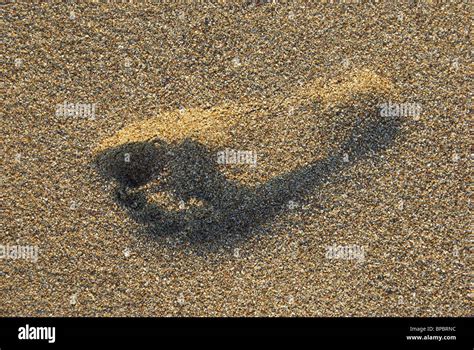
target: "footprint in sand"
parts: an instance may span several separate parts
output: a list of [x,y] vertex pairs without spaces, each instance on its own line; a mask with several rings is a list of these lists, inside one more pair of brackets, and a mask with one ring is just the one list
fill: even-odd
[[[345,168],[390,146],[399,131],[400,119],[380,117],[379,104],[396,98],[397,92],[389,80],[367,70],[352,72],[340,79],[328,82],[314,80],[292,95],[280,100],[261,102],[246,101],[239,104],[227,104],[208,109],[199,108],[162,113],[157,117],[129,125],[100,143],[95,151],[98,168],[104,177],[116,180],[117,188],[114,197],[131,216],[153,234],[170,234],[179,232],[191,243],[228,244],[240,239],[287,208],[288,201],[297,201]],[[227,164],[218,161],[218,156],[230,150],[247,154],[253,151],[257,156],[257,165],[239,161]]]

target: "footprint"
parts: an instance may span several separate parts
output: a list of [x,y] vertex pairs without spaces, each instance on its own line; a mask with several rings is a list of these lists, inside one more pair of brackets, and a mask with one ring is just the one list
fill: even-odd
[[[149,232],[160,235],[181,232],[189,242],[217,246],[223,244],[228,245],[250,234],[253,229],[272,219],[280,212],[286,210],[288,201],[299,201],[308,193],[343,169],[379,152],[392,144],[399,130],[400,120],[379,117],[378,104],[396,96],[396,90],[390,81],[370,71],[363,70],[352,72],[332,82],[313,81],[281,101],[274,100],[259,105],[250,101],[240,104],[228,104],[209,109],[196,108],[184,111],[171,111],[128,126],[101,142],[95,150],[98,167],[104,177],[114,179],[118,185],[115,199],[136,220],[144,225]],[[246,164],[223,165],[217,162],[217,153],[225,149],[255,151],[258,155],[257,167]],[[294,107],[290,114],[281,106]]]

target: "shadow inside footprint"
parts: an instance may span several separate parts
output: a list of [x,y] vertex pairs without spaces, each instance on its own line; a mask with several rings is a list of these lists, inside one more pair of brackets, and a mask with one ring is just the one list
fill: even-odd
[[112,149],[103,152],[97,156],[96,161],[98,168],[103,176],[114,179],[121,185],[125,187],[138,187],[143,185],[150,181],[155,175],[161,171],[166,162],[167,154],[166,143],[159,141],[153,142],[137,142],[124,144]]
[[[290,200],[300,201],[310,192],[346,167],[349,167],[366,158],[372,157],[392,145],[400,128],[400,120],[396,118],[381,118],[375,109],[373,112],[358,120],[345,141],[328,157],[270,180],[266,183],[255,188],[247,187],[229,180],[218,170],[214,153],[201,143],[188,139],[172,145],[159,141],[124,144],[116,148],[107,150],[98,156],[97,162],[104,176],[115,179],[119,185],[114,198],[129,214],[132,218],[143,225],[149,233],[159,237],[178,234],[184,242],[191,246],[210,249],[233,245],[252,234],[254,228],[259,227],[287,209],[287,204]],[[155,192],[167,192],[178,202],[194,200],[201,203],[182,210],[169,210],[149,198]]]

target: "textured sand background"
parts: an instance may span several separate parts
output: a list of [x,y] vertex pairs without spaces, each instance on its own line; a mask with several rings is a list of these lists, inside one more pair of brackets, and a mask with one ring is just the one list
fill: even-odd
[[[391,2],[374,5],[243,4],[174,5],[50,4],[7,4],[2,7],[2,78],[4,89],[2,101],[1,245],[38,245],[40,255],[36,263],[23,259],[0,259],[0,316],[11,316],[291,315],[312,316],[459,316],[472,314],[472,270],[468,186],[470,180],[469,99],[472,75],[470,31],[470,5],[459,3],[445,5],[411,2],[396,5]],[[344,85],[357,71],[368,71],[390,82],[397,91],[385,96],[399,103],[410,102],[422,105],[420,117],[402,117],[394,143],[373,157],[363,159],[326,178],[308,194],[236,242],[223,240],[213,251],[194,247],[181,232],[156,237],[131,217],[113,198],[114,184],[100,176],[94,164],[95,148],[123,128],[170,112],[185,115],[194,109],[209,113],[225,106],[248,122],[238,135],[225,141],[206,133],[202,142],[217,139],[217,145],[256,150],[261,161],[253,173],[239,165],[222,169],[228,177],[251,186],[331,154],[351,131],[358,114],[367,114],[372,102]],[[96,119],[55,115],[58,103],[96,103]],[[327,259],[327,246],[364,246],[364,260]],[[310,92],[315,83],[334,98],[325,106],[321,96]],[[263,132],[262,125],[271,125],[271,133]],[[212,131],[219,133],[219,123],[213,123]]]

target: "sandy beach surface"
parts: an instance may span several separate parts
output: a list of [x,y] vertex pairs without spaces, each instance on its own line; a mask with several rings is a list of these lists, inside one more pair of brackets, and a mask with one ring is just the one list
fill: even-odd
[[470,135],[472,102],[471,5],[458,1],[447,5],[410,1],[373,4],[329,4],[244,2],[195,4],[29,4],[9,3],[2,6],[2,140],[0,262],[0,316],[469,316],[473,309],[471,210],[468,195],[472,161]]

